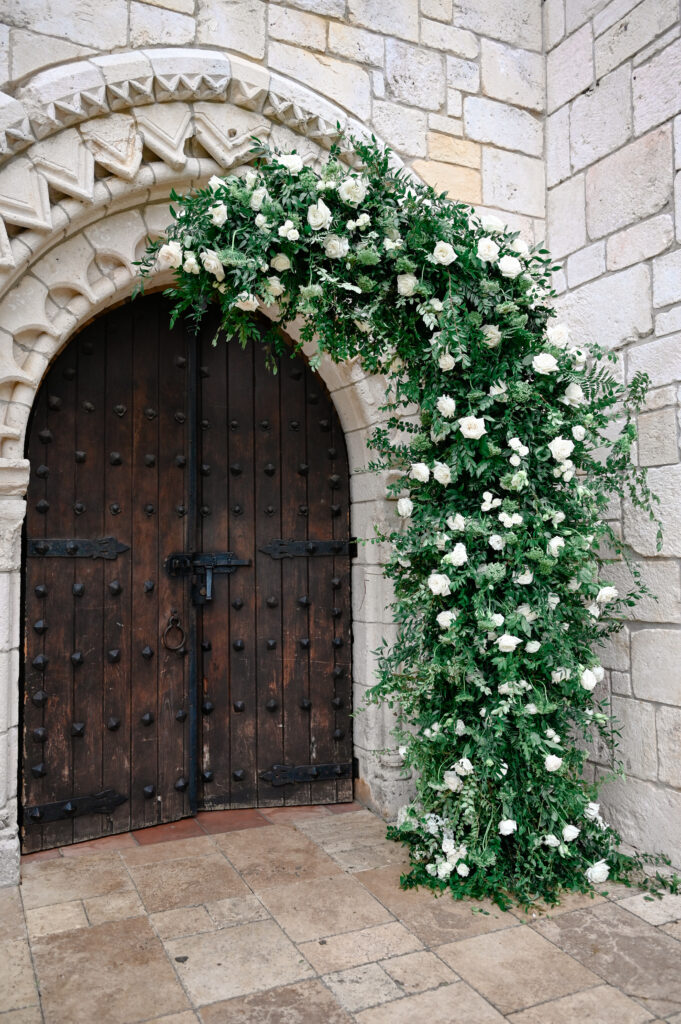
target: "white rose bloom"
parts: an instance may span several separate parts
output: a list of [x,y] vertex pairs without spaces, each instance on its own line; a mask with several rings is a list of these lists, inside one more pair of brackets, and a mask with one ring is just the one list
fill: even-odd
[[446,860],[440,863],[437,867],[437,877],[441,879],[445,879],[449,877],[454,869],[454,866]]
[[344,258],[348,254],[349,248],[349,243],[347,238],[338,236],[334,234],[329,234],[324,241],[324,249],[326,254],[329,258],[338,259]]
[[406,273],[397,276],[397,288],[399,295],[407,297],[412,296],[418,284],[418,280],[414,274]]
[[243,311],[248,312],[254,311],[258,308],[259,300],[257,296],[246,292],[242,292],[237,297],[237,301],[234,303],[235,307]]
[[551,754],[545,757],[545,769],[550,772],[558,771],[562,765],[563,759],[555,755]]
[[494,613],[491,615],[491,619],[496,627],[502,626],[505,620],[504,614],[498,613]]
[[499,246],[490,238],[484,237],[479,240],[477,248],[477,257],[484,262],[494,262],[498,259],[499,253]]
[[589,691],[593,691],[593,690],[597,684],[596,678],[593,672],[587,668],[582,673],[580,682],[583,688]]
[[605,586],[600,589],[596,597],[596,602],[599,604],[604,604],[615,600],[619,596],[617,588],[613,586]]
[[550,610],[554,610],[560,602],[560,598],[559,595],[550,592],[547,599]]
[[483,343],[490,348],[496,348],[500,343],[502,335],[498,326],[490,324],[482,326],[481,331],[483,335]]
[[338,193],[341,199],[351,205],[356,206],[363,201],[367,193],[367,182],[363,179],[359,177],[348,177],[342,181],[338,187]]
[[332,215],[330,210],[320,197],[317,203],[309,206],[307,213],[307,222],[314,231],[326,230],[330,227],[332,220]]
[[444,556],[443,561],[446,564],[458,567],[466,563],[468,557],[465,545],[461,543],[457,543],[451,552]]
[[510,243],[510,247],[519,255],[525,257],[529,256],[529,248],[526,242],[519,237]]
[[289,257],[283,253],[279,253],[274,256],[270,262],[271,267],[278,272],[282,272],[291,268],[291,263]]
[[571,675],[570,671],[564,667],[560,667],[559,669],[552,671],[551,676],[552,682],[557,683],[565,681],[570,679]]
[[458,611],[446,610],[446,611],[442,611],[437,615],[436,620],[440,628],[443,630],[448,630],[458,617]]
[[450,352],[446,351],[441,353],[438,359],[438,364],[441,370],[447,372],[452,370],[456,366],[456,361]]
[[560,845],[560,840],[553,834],[548,834],[543,836],[541,841],[545,846],[555,848]]
[[414,506],[412,500],[407,497],[403,497],[397,500],[397,512],[400,517],[407,518],[412,515]]
[[435,538],[435,542],[436,546],[440,551],[444,551],[448,540],[448,535],[445,533],[437,533]]
[[597,682],[601,682],[604,678],[605,672],[604,668],[600,664],[592,667],[593,674],[596,678]]
[[445,771],[443,774],[443,781],[449,790],[455,793],[460,792],[463,787],[463,784],[460,778],[455,771]]
[[507,836],[512,834],[517,831],[517,822],[513,819],[502,819],[498,825],[498,830],[501,836]]
[[250,167],[246,172],[242,180],[246,183],[247,188],[251,189],[254,188],[260,177],[257,171]]
[[468,865],[463,862],[459,862],[456,867],[457,874],[462,877],[466,877],[470,874],[470,869]]
[[436,405],[437,409],[444,418],[452,418],[455,412],[456,406],[455,400],[449,396],[443,395],[438,398]]
[[551,454],[556,461],[560,463],[565,462],[570,456],[574,449],[574,443],[571,441],[560,436],[558,436],[551,441],[548,445]]
[[428,586],[434,596],[447,596],[451,593],[450,580],[446,575],[434,572],[428,577]]
[[460,737],[466,733],[466,727],[464,722],[459,718],[456,723],[455,730],[456,735]]
[[573,427],[571,431],[572,435],[576,441],[580,442],[584,440],[586,435],[586,429],[582,426],[578,425]]
[[586,807],[584,811],[584,816],[589,820],[595,820],[599,816],[600,810],[600,804],[593,802],[589,802]]
[[598,604],[594,602],[588,606],[588,610],[591,616],[596,619],[600,617],[602,610]]
[[278,277],[273,275],[267,278],[269,292],[275,298],[280,296],[284,293],[285,289],[281,281]]
[[457,255],[452,247],[449,243],[442,241],[438,241],[433,251],[432,256],[433,262],[446,266],[449,265],[457,259]]
[[223,281],[225,276],[223,266],[217,254],[212,250],[204,250],[200,255],[201,262],[205,270],[215,276],[218,282]]
[[501,219],[493,215],[484,215],[479,219],[483,230],[492,233],[504,232],[505,224]]
[[197,261],[195,253],[190,251],[186,251],[183,266],[183,270],[187,273],[193,274],[195,275],[200,273],[200,267]]
[[522,271],[522,265],[516,257],[508,255],[504,255],[501,259],[498,264],[499,269],[502,275],[507,278],[512,279],[516,278]]
[[454,532],[460,532],[464,530],[466,525],[464,517],[458,513],[452,516],[447,517],[446,522],[447,527]]
[[483,418],[477,418],[473,416],[470,416],[459,419],[459,429],[463,436],[469,439],[478,439],[486,433],[486,430]]
[[269,199],[269,195],[265,186],[261,186],[254,190],[251,195],[249,201],[249,208],[255,212],[259,212],[264,202]]
[[213,224],[217,226],[223,226],[227,218],[228,214],[227,208],[224,203],[220,202],[210,207],[209,212],[210,218]]
[[514,652],[517,646],[523,642],[520,637],[505,633],[495,641],[501,653],[510,653]]
[[589,867],[585,873],[588,881],[593,885],[600,884],[606,881],[609,876],[609,866],[605,860],[600,860]]
[[301,156],[295,153],[291,154],[276,154],[275,159],[286,168],[293,175],[298,174],[303,168],[303,161]]
[[530,585],[533,581],[533,573],[527,569],[523,569],[525,570],[514,578],[516,583],[520,585]]
[[473,766],[470,760],[465,757],[460,758],[454,766],[454,771],[459,775],[464,777],[470,775],[473,771]]
[[424,463],[420,462],[411,465],[409,473],[410,478],[423,483],[428,482],[430,475],[430,468]]
[[286,238],[290,241],[295,241],[299,239],[299,232],[294,226],[288,229],[286,234]]
[[549,342],[553,345],[559,348],[565,348],[569,341],[569,329],[567,325],[562,323],[548,325],[546,333]]
[[556,536],[550,539],[547,546],[547,553],[556,558],[558,557],[561,550],[565,545],[564,539]]
[[430,863],[426,865],[426,870],[429,875],[435,876],[437,872],[437,868],[434,863]]
[[371,221],[370,215],[366,213],[361,213],[358,218],[356,222],[357,226],[360,230],[364,230],[370,225]]
[[[539,641],[534,640],[526,643],[525,648],[526,651],[531,654],[535,653],[542,647]],[[536,710],[532,713],[536,713]],[[534,707],[534,705],[531,706]],[[529,711],[529,705],[528,708]]]
[[451,481],[451,470],[449,466],[440,462],[436,462],[433,471],[433,476],[437,482],[443,485],[448,485]]
[[515,468],[521,465],[521,460],[520,455],[514,454],[509,458],[509,463]]
[[255,226],[264,233],[270,230],[270,225],[266,218],[263,214],[260,213],[255,216]]
[[497,398],[501,401],[505,400],[504,397],[507,392],[507,385],[503,382],[491,385],[489,389],[488,394],[490,397]]
[[489,544],[494,550],[499,551],[503,550],[505,543],[502,537],[497,534],[492,534],[489,539]]
[[558,399],[562,403],[571,407],[577,407],[584,403],[584,394],[582,389],[577,383],[570,383],[562,397]]
[[225,183],[223,179],[215,175],[210,177],[208,183],[208,187],[212,190],[210,191],[215,191],[219,188],[223,187]]
[[158,266],[162,269],[175,269],[179,268],[182,262],[182,245],[177,241],[172,241],[161,246],[157,256]]
[[577,827],[568,823],[562,830],[562,834],[563,840],[567,843],[575,840],[580,833],[581,830]]
[[558,368],[557,360],[550,353],[542,352],[533,357],[532,366],[536,373],[543,375],[547,375],[556,372]]

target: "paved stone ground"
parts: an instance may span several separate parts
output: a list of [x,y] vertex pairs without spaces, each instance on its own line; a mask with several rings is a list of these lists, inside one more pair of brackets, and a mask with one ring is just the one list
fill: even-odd
[[611,886],[608,897],[571,897],[558,910],[528,916],[398,888],[404,852],[386,839],[383,821],[356,805],[201,814],[196,819],[23,858],[21,887],[0,890],[0,1024],[224,1024],[491,1024],[504,1020],[519,1024],[642,1024],[653,1020],[681,1024],[681,896],[651,902],[621,886]]

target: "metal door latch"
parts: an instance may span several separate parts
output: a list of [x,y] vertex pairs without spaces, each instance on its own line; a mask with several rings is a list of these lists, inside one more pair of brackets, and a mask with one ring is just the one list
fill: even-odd
[[232,551],[216,553],[174,553],[167,557],[165,564],[168,574],[172,577],[187,575],[194,577],[192,584],[192,600],[194,605],[201,605],[213,600],[213,573],[219,573],[231,575],[237,568],[251,565],[251,559],[238,559]]

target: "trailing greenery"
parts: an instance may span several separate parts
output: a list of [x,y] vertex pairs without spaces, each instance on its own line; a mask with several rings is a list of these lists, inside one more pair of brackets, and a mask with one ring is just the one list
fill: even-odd
[[[264,340],[274,355],[286,352],[285,326],[300,317],[302,342],[314,346],[311,366],[318,367],[323,352],[338,362],[358,357],[367,373],[383,372],[387,385],[383,424],[372,433],[373,470],[391,470],[396,525],[387,538],[393,551],[384,571],[394,584],[397,639],[379,651],[379,674],[369,697],[398,709],[398,740],[407,771],[415,770],[416,796],[388,835],[409,845],[412,867],[403,884],[449,891],[457,898],[556,902],[562,889],[586,891],[610,878],[628,880],[662,858],[628,857],[618,852],[621,837],[601,818],[596,785],[583,780],[587,744],[596,737],[612,745],[617,730],[597,689],[604,675],[597,652],[646,589],[605,516],[614,496],[624,497],[653,518],[645,473],[631,464],[636,414],[645,399],[647,380],[641,373],[625,386],[611,373],[612,352],[575,346],[551,310],[551,257],[544,248],[529,248],[502,224],[413,181],[375,144],[352,140],[350,171],[335,146],[318,173],[297,154],[277,154],[258,143],[256,166],[185,196],[172,195],[174,221],[165,238],[150,245],[141,266],[143,279],[158,266],[175,269],[174,312],[200,320],[212,302],[220,303],[223,334],[244,344],[261,336],[252,313],[261,303],[279,310]],[[624,594],[608,583],[609,570],[626,582]],[[658,874],[643,884],[676,887]]]

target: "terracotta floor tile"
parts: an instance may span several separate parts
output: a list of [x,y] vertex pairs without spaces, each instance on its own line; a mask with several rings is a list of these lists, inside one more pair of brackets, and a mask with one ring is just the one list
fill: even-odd
[[255,829],[216,836],[216,842],[249,885],[257,891],[277,885],[295,883],[304,878],[308,879],[340,873],[340,868],[313,842],[294,828],[284,825],[274,825],[267,829]]
[[533,928],[521,926],[510,931],[500,931],[440,946],[435,952],[486,999],[506,1014],[598,984],[600,979],[593,973],[544,939]]
[[394,921],[388,923],[321,939],[317,939],[299,944],[300,949],[319,974],[325,974],[364,964],[373,961],[422,949],[420,941],[399,923]]
[[3,1024],[43,1024],[43,1016],[39,1006],[35,1005],[33,1006],[4,1013],[0,1019]]
[[98,897],[93,897],[84,901],[85,910],[91,925],[101,924],[110,921],[121,920],[146,914],[138,893],[132,890],[128,892],[115,893]]
[[25,909],[60,903],[133,889],[132,883],[118,853],[112,852],[97,856],[70,858],[61,858],[44,862],[35,862],[26,866],[23,871],[22,887],[22,897]]
[[409,995],[435,988],[460,980],[457,975],[434,954],[430,952],[423,951],[411,953],[379,962],[386,972],[398,985],[405,994]]
[[196,820],[205,832],[213,834],[266,826],[270,824],[258,810],[233,810],[198,812]]
[[48,849],[50,850],[38,851],[27,854],[22,854],[20,862],[22,872],[25,865],[39,861],[50,860],[61,858],[61,849]]
[[0,888],[0,919],[2,930],[2,941],[13,939],[22,939],[26,937],[26,930],[19,886]]
[[272,1024],[351,1024],[352,1019],[341,1007],[321,982],[315,979],[214,1004],[202,1009],[203,1024]]
[[24,938],[0,942],[0,1013],[30,1006],[38,1003],[38,996],[28,943]]
[[131,864],[129,870],[148,913],[193,906],[217,899],[248,894],[248,888],[221,854],[216,851],[209,855],[195,859],[189,858],[165,861],[149,864]]
[[504,1018],[488,1003],[464,982],[458,983],[404,998],[358,1013],[355,1017],[356,1024],[503,1024]]
[[649,1013],[638,1004],[611,986],[600,986],[567,996],[554,1001],[542,1003],[536,1007],[513,1014],[507,1019],[514,1024],[574,1024],[581,1021],[590,1024],[644,1024],[653,1020],[653,1015]]
[[117,1024],[166,1015],[188,1008],[187,1000],[158,939],[146,918],[133,918],[43,938],[32,945],[40,987],[45,1019],[52,1024]]
[[121,857],[128,866],[153,864],[171,860],[191,857],[196,858],[214,855],[216,848],[212,838],[204,834],[200,836],[166,843],[150,844],[121,851]]
[[293,823],[305,819],[318,819],[320,818],[325,820],[329,818],[329,812],[326,805],[302,805],[300,806],[288,806],[265,808],[261,808],[260,812],[271,821],[278,824]]
[[43,936],[76,929],[90,927],[82,902],[77,900],[70,902],[40,907],[26,911],[26,920],[30,942]]
[[392,915],[351,877],[340,874],[332,877],[299,882],[264,890],[259,894],[263,903],[292,939],[300,943],[310,940],[349,931],[354,931],[393,920]]
[[651,925],[659,925],[675,922],[681,919],[681,895],[664,894],[661,898],[648,898],[644,895],[634,895],[619,901],[618,905],[640,917]]
[[350,1012],[355,1012],[400,998],[402,990],[377,963],[371,963],[326,975],[323,980],[341,1005]]
[[144,846],[190,838],[197,836],[202,836],[206,834],[194,818],[187,818],[175,822],[154,826],[136,831],[131,834],[140,846]]
[[352,802],[327,805],[329,812],[335,814],[343,814],[357,811],[365,809],[363,805],[355,801]]
[[209,933],[171,940],[164,943],[169,956],[174,960],[176,969],[195,1006],[200,1006],[276,986],[286,985],[312,976],[313,972],[303,957],[273,921],[263,921]]
[[151,914],[149,919],[161,939],[170,939],[215,930],[215,926],[205,907],[199,906],[172,910]]
[[654,1014],[659,1013],[658,1002],[664,1011],[662,1017],[681,1011],[681,952],[678,944],[673,938],[650,925],[618,904],[607,903],[588,911],[582,910],[537,923],[533,927],[548,939],[596,972],[607,982],[641,1002]]
[[249,896],[228,898],[206,904],[206,909],[218,928],[231,927],[256,921],[268,919],[270,916],[267,910],[255,896]]
[[106,851],[134,848],[138,845],[132,833],[122,833],[68,846],[62,847],[60,852],[64,857],[83,856],[89,856]]
[[587,894],[576,892],[565,892],[561,898],[560,904],[556,906],[549,906],[543,903],[537,903],[530,910],[526,911],[519,907],[512,907],[509,912],[525,924],[530,924],[545,917],[549,917],[580,909],[593,907],[606,901],[605,897],[597,894]]

